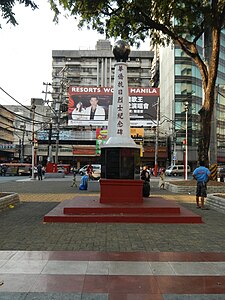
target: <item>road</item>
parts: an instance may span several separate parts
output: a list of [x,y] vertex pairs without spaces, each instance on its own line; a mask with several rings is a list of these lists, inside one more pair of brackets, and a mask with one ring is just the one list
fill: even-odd
[[[0,184],[6,182],[24,181],[28,181],[33,180],[28,176],[0,176]],[[72,181],[72,175],[67,175],[63,178],[52,178],[44,179],[46,182],[46,180],[51,181],[59,181],[57,180],[66,181]],[[183,176],[174,177],[172,176],[166,176],[166,181],[171,181],[184,180]],[[157,177],[151,176],[151,181],[158,181],[159,179],[159,177]],[[79,182],[81,178],[81,176],[79,175],[77,175],[77,181]],[[192,176],[189,176],[188,179],[192,180]]]

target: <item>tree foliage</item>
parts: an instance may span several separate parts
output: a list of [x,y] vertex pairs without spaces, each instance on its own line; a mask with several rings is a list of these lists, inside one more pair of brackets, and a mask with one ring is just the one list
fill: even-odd
[[[77,19],[81,28],[86,25],[91,28],[105,34],[106,38],[113,37],[127,40],[132,44],[139,45],[140,41],[143,41],[150,36],[152,44],[166,45],[171,41],[179,45],[182,50],[189,56],[198,67],[201,74],[204,93],[204,102],[200,111],[200,124],[201,130],[199,140],[199,145],[198,154],[199,160],[203,160],[208,164],[209,162],[208,155],[211,127],[211,122],[214,104],[214,93],[218,69],[221,31],[225,28],[225,0],[190,0],[186,1],[182,0],[125,0],[58,0],[58,2],[51,0],[52,8],[55,10],[56,18],[59,13],[57,4],[61,6]],[[210,52],[204,57],[200,54],[197,43],[204,33],[210,42]]]
[[[13,9],[16,4],[16,3],[23,4],[27,7],[29,6],[30,7],[33,9],[37,9],[38,7],[33,1],[29,0],[1,0],[0,3],[0,7],[1,15],[2,19],[5,19],[7,23],[9,23],[15,26],[16,25],[18,25],[17,21],[14,14]],[[0,27],[1,29],[1,25],[0,23]]]

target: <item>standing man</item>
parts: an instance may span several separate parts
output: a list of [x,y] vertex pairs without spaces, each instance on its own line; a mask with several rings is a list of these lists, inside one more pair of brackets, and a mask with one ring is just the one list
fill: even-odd
[[105,120],[105,109],[101,106],[98,105],[98,98],[96,96],[92,96],[90,100],[90,106],[86,108],[85,113],[87,116],[88,120]]
[[143,197],[149,197],[150,193],[150,174],[148,169],[147,166],[144,166],[142,171],[141,174],[141,180],[143,180],[143,190],[142,188]]
[[87,167],[87,171],[88,179],[91,180],[92,178],[93,168],[90,162],[89,165]]
[[[197,208],[206,209],[204,206],[204,200],[207,196],[207,182],[209,181],[210,175],[211,174],[208,168],[205,167],[203,161],[201,161],[200,160],[199,165],[201,165],[194,170],[193,175],[194,179],[197,181],[196,198],[196,206]],[[199,204],[199,196],[201,199],[201,207]]]
[[37,167],[38,179],[38,180],[42,180],[42,166],[40,162],[39,163]]
[[150,182],[150,173],[147,167],[148,166],[143,166],[143,169],[141,173],[141,180],[145,181]]

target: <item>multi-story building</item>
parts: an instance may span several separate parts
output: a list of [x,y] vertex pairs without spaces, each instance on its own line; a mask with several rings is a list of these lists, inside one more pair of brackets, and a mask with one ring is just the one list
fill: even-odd
[[[160,49],[160,115],[161,127],[167,130],[167,134],[171,137],[170,158],[171,163],[177,162],[182,163],[184,158],[184,141],[186,137],[186,130],[187,128],[188,158],[188,162],[193,168],[197,165],[198,155],[197,151],[198,147],[198,141],[200,137],[199,116],[198,112],[201,107],[203,99],[202,82],[199,70],[195,64],[191,60],[178,46],[171,44],[172,45]],[[225,162],[225,150],[224,146],[225,136],[225,127],[224,116],[225,108],[225,93],[223,93],[222,88],[225,83],[225,34],[222,34],[221,39],[220,59],[219,66],[217,83],[217,89],[218,93],[216,93],[214,116],[212,120],[212,135],[210,149],[210,163],[220,163]],[[202,55],[205,55],[202,45],[202,38],[198,45]],[[188,120],[186,123],[186,108]]]
[[[49,124],[48,130],[39,131],[38,138],[38,143],[43,146],[52,143],[52,149],[53,159],[57,157],[57,162],[70,163],[78,167],[89,162],[95,163],[99,161],[99,155],[96,149],[96,132],[101,129],[107,129],[108,121],[109,108],[112,103],[112,90],[114,82],[114,66],[115,60],[113,55],[112,46],[108,40],[99,40],[96,45],[96,50],[52,50],[52,107],[53,111],[52,118],[52,125]],[[152,69],[153,52],[135,50],[130,53],[128,61],[128,69],[127,73],[129,90],[131,94],[130,99],[131,126],[136,130],[136,140],[144,146],[143,150],[143,163],[147,163],[154,166],[154,157],[157,115],[157,105],[160,91],[156,88],[152,88],[150,82]],[[89,96],[98,96],[99,104],[104,107],[106,118],[102,121],[78,121],[72,118],[72,112],[80,100],[87,105]],[[167,158],[166,141],[166,137],[164,133],[159,132],[159,137],[158,158],[164,166]]]
[[47,148],[40,145],[39,147],[38,145],[37,135],[40,130],[42,130],[48,127],[50,119],[48,111],[49,111],[48,106],[44,105],[44,99],[32,98],[31,101],[31,105],[27,106],[15,105],[8,105],[4,106],[7,111],[12,115],[11,120],[12,125],[11,126],[11,141],[13,144],[15,150],[13,154],[14,161],[23,162],[27,162],[31,163],[32,159],[32,144],[34,141],[39,150],[38,154],[36,157],[36,162],[38,159],[43,160],[43,157],[47,156]]
[[14,128],[14,123],[13,125],[14,119],[14,114],[9,110],[1,105],[0,108],[0,162],[8,162],[13,160],[14,156],[14,154],[18,151],[13,143],[14,138],[13,134]]
[[[97,41],[96,50],[53,50],[52,54],[53,58],[53,77],[52,84],[46,84],[45,99],[31,99],[31,105],[27,107],[19,106],[8,106],[9,110],[15,112],[14,128],[15,130],[14,143],[18,149],[14,157],[21,162],[32,162],[32,141],[38,144],[35,154],[36,161],[41,160],[44,164],[48,161],[69,164],[79,166],[90,162],[97,163],[100,159],[101,130],[107,129],[108,123],[109,106],[112,102],[112,94],[114,79],[114,58],[110,41]],[[136,142],[142,144],[142,163],[154,166],[156,157],[156,140],[157,142],[157,157],[159,164],[165,166],[168,155],[166,130],[162,131],[157,126],[158,119],[159,89],[151,87],[152,69],[156,67],[154,63],[152,66],[153,51],[131,51],[128,62],[128,82],[130,95],[131,133]],[[70,111],[70,102],[79,99],[88,102],[87,96],[99,96],[99,103],[105,108],[106,119],[98,121],[81,121],[73,120]],[[52,92],[48,91],[52,85]],[[51,96],[53,100],[48,100]]]

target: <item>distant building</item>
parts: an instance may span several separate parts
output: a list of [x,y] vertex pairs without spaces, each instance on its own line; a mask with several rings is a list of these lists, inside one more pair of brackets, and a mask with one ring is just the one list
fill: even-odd
[[[50,121],[48,110],[49,110],[48,106],[44,105],[44,100],[39,98],[31,98],[31,104],[27,106],[15,105],[9,105],[3,106],[13,115],[12,128],[13,128],[12,135],[12,141],[16,150],[14,153],[14,160],[22,162],[27,162],[31,163],[32,157],[32,144],[33,136],[36,141],[39,130],[47,129]],[[40,157],[47,156],[47,148],[45,147],[39,146]],[[35,110],[33,111],[32,105],[35,105]]]
[[14,114],[9,110],[1,105],[0,108],[0,163],[12,161],[17,150],[13,142],[14,136],[13,138],[14,126],[13,124],[14,120]]
[[[47,85],[44,99],[32,99],[31,105],[26,108],[19,106],[10,106],[16,115],[15,126],[16,130],[14,142],[20,150],[16,155],[18,159],[31,162],[32,150],[32,135],[34,131],[38,146],[36,154],[36,159],[46,163],[50,158],[52,162],[64,163],[79,166],[89,163],[98,163],[100,159],[100,142],[97,137],[98,132],[107,128],[109,107],[112,101],[112,90],[114,82],[114,66],[115,60],[113,55],[111,42],[104,40],[98,40],[95,50],[52,50],[52,76],[51,93],[47,91],[51,84]],[[154,55],[153,51],[144,51],[136,50],[131,52],[128,61],[128,80],[129,90],[132,94],[130,98],[130,109],[132,128],[136,142],[142,145],[142,163],[154,166],[155,154],[156,120],[157,102],[159,95],[157,84],[152,87],[151,79],[157,80],[158,76],[158,60],[152,65]],[[89,101],[85,94],[86,90],[88,95],[95,95],[98,89],[100,96],[99,104],[104,104],[106,116],[104,121],[89,120],[82,123],[75,120],[68,122],[71,117],[69,104],[72,97],[81,97],[82,101],[88,103]],[[168,157],[167,144],[167,137],[164,131],[159,131],[158,155],[159,165],[165,166]],[[32,103],[36,108],[33,116]],[[34,116],[34,130],[32,120]],[[23,116],[22,120],[17,116]],[[51,147],[51,158],[49,151]]]
[[[59,121],[59,161],[80,165],[86,164],[90,161],[98,163],[99,157],[96,150],[96,128],[107,129],[107,121],[109,105],[111,104],[112,94],[105,92],[114,86],[114,65],[115,61],[110,41],[104,40],[97,41],[96,50],[52,50],[52,94],[53,102],[52,106],[56,112]],[[90,96],[91,87],[98,88],[101,98],[98,102],[105,106],[107,116],[106,121],[80,122],[73,121],[68,125],[70,98],[68,98],[68,91],[71,97],[81,97],[82,101],[88,103],[84,90],[87,90]],[[144,135],[141,140],[144,146],[148,146],[143,153],[143,161],[154,164],[154,141],[150,149],[150,140],[153,141],[155,134],[156,106],[148,102],[148,113],[142,116],[143,112],[143,94],[139,98],[136,94],[131,101],[133,102],[129,109],[133,113],[132,122],[132,127],[144,127],[145,131]],[[158,95],[158,89],[152,90],[150,79],[152,74],[152,61],[154,56],[152,51],[132,50],[127,61],[128,65],[128,86],[131,88],[143,88],[148,93],[154,92]],[[53,129],[52,143],[55,144],[56,128]],[[43,132],[43,137],[47,143],[47,135]],[[78,91],[77,87],[81,87],[83,92]],[[77,90],[78,96],[72,91]],[[167,154],[166,147],[163,152]],[[163,140],[167,139],[163,134]],[[165,161],[165,157],[163,157],[163,164]],[[54,155],[54,146],[53,148],[53,157]]]

